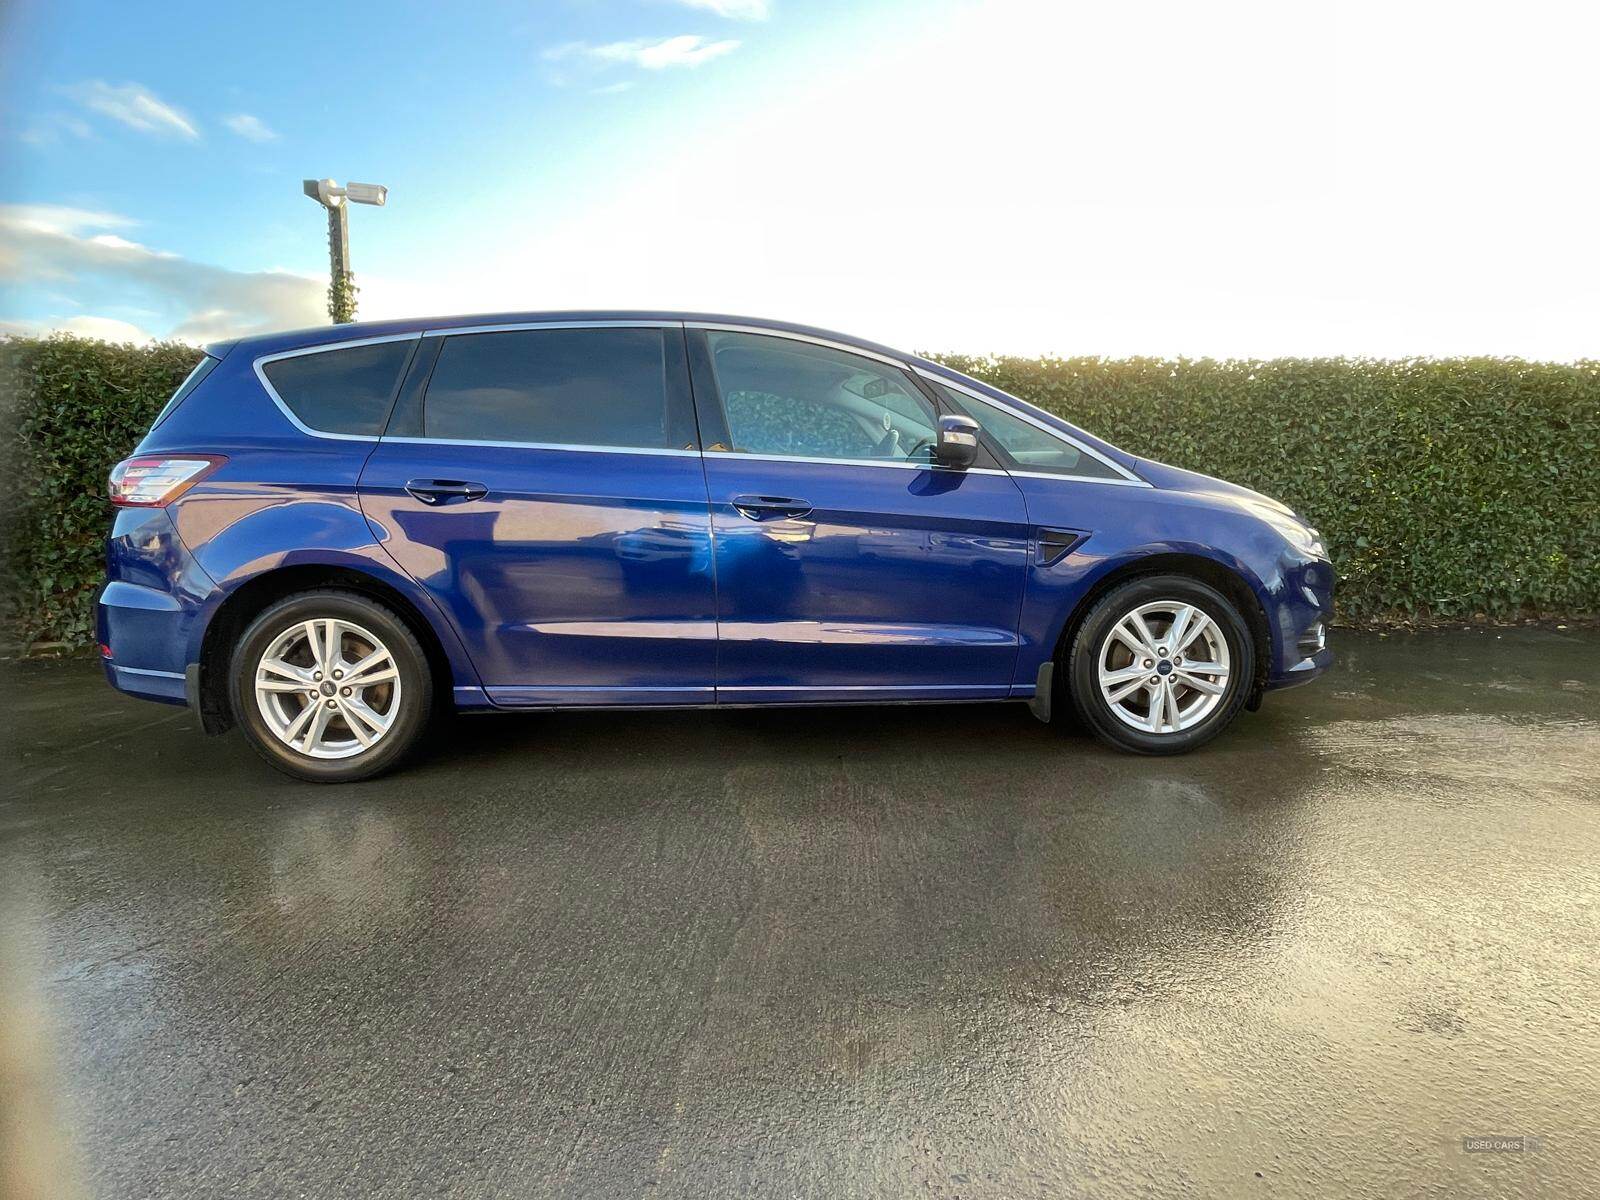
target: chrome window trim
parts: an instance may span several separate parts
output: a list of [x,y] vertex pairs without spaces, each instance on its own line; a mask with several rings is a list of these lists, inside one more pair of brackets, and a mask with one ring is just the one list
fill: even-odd
[[1012,473],[1000,469],[950,466],[942,463],[817,457],[752,453],[729,450],[716,450],[708,449],[701,452],[706,458],[713,458],[856,467],[870,467],[896,469],[953,471],[970,474],[1005,476]]
[[624,328],[644,328],[659,329],[682,328],[684,322],[676,320],[656,319],[581,320],[558,320],[451,327],[438,327],[426,329],[418,336],[433,337],[551,329]]
[[380,439],[384,444],[444,445],[554,451],[569,451],[583,453],[600,453],[699,457],[699,450],[664,447],[656,448],[575,444],[559,444],[493,440],[459,439],[406,436],[385,436]]
[[485,440],[374,436],[338,433],[314,429],[299,419],[277,392],[263,371],[266,365],[284,359],[374,344],[451,335],[541,329],[607,328],[680,328],[683,322],[670,320],[573,320],[438,328],[407,333],[346,340],[272,353],[255,358],[252,367],[260,383],[279,410],[297,430],[310,436],[334,440],[379,443],[435,444],[591,452],[631,453],[663,455],[697,455],[699,451],[671,448],[645,448],[533,443]]
[[1011,403],[1003,402],[923,368],[913,366],[912,370],[923,378],[956,391],[982,403],[990,404],[1003,410],[1100,462],[1118,473],[1121,478],[1111,479],[1094,476],[1082,476],[1065,473],[1018,470],[1008,472],[1014,476],[1030,478],[1067,479],[1076,481],[1151,488],[1152,485],[1105,455],[1061,430],[1042,421]]
[[277,408],[296,429],[310,436],[333,440],[375,443],[380,440],[378,436],[339,433],[316,429],[306,424],[294,413],[277,392],[266,375],[264,367],[281,360],[383,343],[419,340],[422,334],[415,332],[338,341],[263,355],[254,359],[252,365],[257,379]]
[[[649,329],[681,329],[683,323],[677,320],[657,319],[582,320],[576,319],[433,328],[422,331],[421,337],[443,337],[539,330],[632,328]],[[666,447],[602,446],[584,444],[563,444],[492,440],[397,436],[382,438],[385,443],[452,445],[518,449],[570,451],[582,453],[619,453],[664,456],[698,455],[700,451]]]
[[1050,472],[1017,470],[1008,472],[1013,478],[1029,478],[1077,482],[1150,489],[1154,486],[1142,479],[1121,477],[1117,478],[1108,478],[1100,476],[1076,475],[1060,472]]
[[911,370],[909,362],[882,353],[817,336],[782,330],[731,323],[696,321],[687,321],[682,323],[686,329],[733,332],[812,344],[844,353],[873,360],[893,366],[903,371]]

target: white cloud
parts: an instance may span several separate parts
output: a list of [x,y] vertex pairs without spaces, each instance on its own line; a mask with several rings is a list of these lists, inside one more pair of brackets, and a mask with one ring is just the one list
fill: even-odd
[[115,86],[99,79],[82,83],[67,89],[67,93],[85,108],[143,133],[182,137],[191,141],[199,137],[199,129],[189,117],[177,108],[161,100],[143,86],[132,83]]
[[632,89],[635,85],[634,81],[625,80],[612,83],[592,89],[591,94],[598,95],[607,95],[620,93]]
[[[519,214],[482,214],[493,242],[455,233],[404,281],[364,280],[363,314],[616,306],[738,312],[808,321],[915,349],[1121,355],[1513,354],[1536,358],[1595,357],[1600,319],[1600,231],[1591,212],[1600,187],[1600,156],[1583,153],[1600,82],[1589,61],[1600,30],[1600,7],[1527,9],[1508,25],[1502,6],[1462,1],[1446,27],[1405,5],[1359,0],[1330,25],[1319,7],[1050,5],[1019,1],[967,8],[894,39],[862,37],[774,64],[770,75],[711,119],[684,120],[683,134],[586,175],[572,186],[584,199],[508,235]],[[903,170],[851,152],[870,145],[907,145]],[[1525,170],[1462,172],[1486,154],[1515,159]],[[816,130],[849,129],[848,148]],[[1518,66],[1504,75],[1480,71],[1486,61]]]
[[223,117],[223,124],[236,135],[254,142],[265,142],[277,140],[279,135],[259,118],[250,114],[240,113]]
[[155,340],[151,334],[140,326],[119,318],[89,315],[76,315],[69,317],[53,317],[43,320],[16,320],[0,318],[0,336],[37,337],[59,332],[111,342],[126,342],[145,343]]
[[[64,281],[77,294],[92,292],[97,285],[119,294],[130,294],[176,315],[165,336],[199,341],[316,323],[323,317],[325,285],[321,280],[279,271],[239,271],[194,261],[134,242],[105,230],[130,226],[135,223],[120,215],[58,206],[0,206],[0,284]],[[52,325],[66,329],[70,321]]]
[[32,120],[18,135],[20,140],[31,145],[50,145],[62,140],[63,134],[85,140],[93,135],[88,123],[81,118],[65,113],[46,113]]
[[767,0],[677,0],[677,2],[691,8],[705,10],[726,18],[744,20],[765,20],[770,14],[770,5]]
[[71,234],[94,229],[128,228],[138,224],[132,219],[108,212],[53,205],[0,205],[0,228],[19,229],[36,232]]
[[138,326],[120,319],[100,316],[82,315],[69,318],[55,325],[56,330],[110,342],[148,342],[153,340],[152,335]]
[[162,257],[177,257],[169,252],[153,251],[139,243],[124,238],[116,234],[102,233],[91,237],[87,240],[95,245],[115,249],[126,249],[139,250]]
[[679,35],[662,39],[635,39],[595,45],[581,42],[568,43],[545,50],[544,58],[554,61],[576,57],[585,58],[597,63],[633,65],[648,70],[658,70],[676,67],[694,68],[737,49],[741,42],[731,39],[712,41],[698,35]]

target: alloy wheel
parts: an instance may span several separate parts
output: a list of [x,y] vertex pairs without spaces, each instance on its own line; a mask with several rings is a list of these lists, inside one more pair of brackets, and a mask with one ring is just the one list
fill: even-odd
[[264,721],[278,740],[296,752],[317,759],[346,759],[375,747],[388,733],[400,711],[401,683],[398,667],[389,649],[370,630],[351,622],[334,618],[318,618],[295,623],[273,639],[257,663],[254,679],[255,700]]
[[1103,639],[1096,656],[1097,680],[1103,697],[1117,720],[1145,734],[1172,734],[1195,728],[1221,705],[1229,687],[1230,659],[1227,641],[1219,624],[1198,606],[1185,601],[1165,599],[1139,605],[1117,620]]

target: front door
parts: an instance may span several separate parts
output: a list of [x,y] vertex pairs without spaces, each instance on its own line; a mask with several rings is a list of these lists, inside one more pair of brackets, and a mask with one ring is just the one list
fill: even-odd
[[716,643],[715,594],[707,497],[695,435],[681,325],[664,323],[534,327],[428,336],[386,432],[360,478],[362,504],[390,555],[437,600],[459,631],[492,701],[509,705],[704,704],[714,699]]
[[690,328],[689,341],[714,536],[719,636],[717,696],[720,703],[1001,698],[1009,694],[1017,655],[1017,628],[1029,553],[1027,516],[1021,491],[1002,469],[948,469],[932,463],[936,410],[899,364],[809,340],[724,328]]

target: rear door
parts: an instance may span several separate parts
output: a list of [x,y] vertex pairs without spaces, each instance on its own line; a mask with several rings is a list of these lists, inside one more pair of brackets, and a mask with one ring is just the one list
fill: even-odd
[[360,484],[362,503],[390,555],[435,598],[457,626],[492,700],[505,705],[710,703],[715,687],[716,626],[710,519],[689,388],[682,327],[676,322],[602,322],[430,331]]
[[720,625],[718,699],[722,703],[1002,698],[1010,694],[1018,646],[1017,628],[1029,555],[1029,529],[1022,491],[996,463],[958,471],[931,461],[937,409],[899,363],[880,356],[768,331],[690,325],[689,342],[713,522]]

